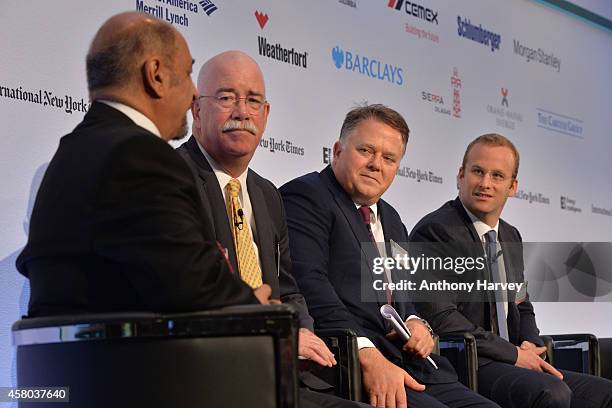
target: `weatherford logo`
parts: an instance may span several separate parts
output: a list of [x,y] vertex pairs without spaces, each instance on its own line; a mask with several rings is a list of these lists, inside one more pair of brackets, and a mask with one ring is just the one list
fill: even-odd
[[453,69],[453,74],[451,77],[451,84],[453,91],[453,117],[460,118],[461,116],[461,101],[460,96],[461,84],[461,80],[458,74],[458,70],[455,66]]
[[408,167],[401,167],[397,170],[396,175],[402,177],[414,180],[417,182],[425,182],[437,184],[443,184],[443,178],[437,175],[433,172],[428,170],[417,169],[413,169]]
[[550,205],[550,198],[545,196],[540,193],[531,192],[527,192],[523,190],[518,190],[513,197],[519,199],[527,201],[530,204],[534,203]]
[[86,113],[91,105],[83,97],[79,98],[66,94],[63,97],[55,95],[52,91],[40,89],[34,90],[24,90],[22,86],[14,87],[7,87],[0,85],[0,97],[19,100],[29,103],[37,104],[44,107],[57,109],[69,114],[79,112]]
[[273,153],[278,152],[300,156],[304,156],[305,150],[303,146],[299,146],[288,140],[278,140],[272,137],[267,138],[262,138],[259,143],[259,147],[269,150],[269,152]]
[[[189,19],[186,12],[197,14],[200,12],[198,5],[199,4],[203,12],[209,16],[218,9],[213,2],[208,0],[202,0],[197,3],[184,0],[157,0],[154,6],[149,6],[144,3],[146,0],[136,0],[136,10],[142,12],[150,14],[158,18],[166,21],[174,25],[189,27]],[[176,13],[176,9],[182,10],[182,13]],[[149,1],[154,2],[154,0],[147,0]]]
[[610,208],[605,208],[594,205],[596,204],[591,204],[592,213],[601,215],[610,216],[612,217],[612,207]]
[[257,11],[254,13],[257,20],[261,29],[263,29],[265,26],[269,18],[268,15],[257,10]]
[[401,0],[389,0],[388,7],[393,8],[396,10],[401,10],[403,5],[405,5],[404,9],[405,13],[412,16],[426,21],[432,23],[438,24],[438,12],[413,2]]
[[433,108],[436,113],[438,113],[450,116],[451,114],[450,109],[446,108],[443,97],[426,91],[422,91],[421,96],[422,100],[433,104]]
[[500,106],[487,105],[486,107],[487,113],[495,116],[496,120],[496,125],[502,127],[512,130],[516,128],[516,122],[523,122],[523,114],[519,112],[510,110],[508,101],[509,91],[507,88],[502,87],[500,93],[501,91],[501,101]]
[[537,49],[525,46],[520,43],[519,40],[514,39],[513,42],[514,47],[513,49],[515,54],[522,57],[526,59],[527,62],[534,61],[544,65],[550,66],[558,72],[560,72],[560,67],[561,63],[560,59],[553,54],[545,52],[543,49],[539,48]]
[[457,16],[458,31],[458,35],[471,40],[477,42],[490,48],[492,52],[499,50],[501,41],[501,35],[495,33],[483,28],[481,24],[477,26],[471,24],[471,22],[468,18],[462,19],[462,16]]
[[560,206],[562,210],[570,211],[571,212],[578,212],[578,213],[582,212],[582,209],[576,206],[576,201],[566,196],[560,196]]
[[583,139],[584,138],[583,133],[584,123],[582,120],[559,114],[539,108],[536,108],[537,114],[537,126],[544,129],[571,136]]
[[364,75],[372,78],[389,82],[396,85],[404,85],[403,70],[401,67],[385,63],[377,59],[357,54],[347,50],[343,50],[338,46],[333,48],[331,53],[333,62],[337,69],[344,69]]

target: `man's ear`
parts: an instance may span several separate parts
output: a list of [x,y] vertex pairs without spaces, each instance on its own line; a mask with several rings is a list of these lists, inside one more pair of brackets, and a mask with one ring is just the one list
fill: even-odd
[[164,70],[160,59],[156,57],[152,57],[145,61],[141,69],[142,78],[145,90],[151,97],[158,99],[165,95],[165,89],[170,79]]
[[340,142],[339,140],[335,142],[333,146],[333,158],[335,159],[339,156],[343,149],[343,147],[341,141]]
[[199,105],[200,101],[199,99],[195,99],[192,104],[191,107],[191,111],[193,120],[193,124],[197,126],[199,129],[200,125],[200,120],[199,115],[200,109],[201,109]]
[[518,187],[518,180],[515,178],[514,178],[511,185],[507,195],[509,197],[511,197],[515,195],[517,191]]
[[459,189],[460,180],[463,179],[464,175],[464,168],[462,165],[459,169],[458,174],[456,178],[457,189]]

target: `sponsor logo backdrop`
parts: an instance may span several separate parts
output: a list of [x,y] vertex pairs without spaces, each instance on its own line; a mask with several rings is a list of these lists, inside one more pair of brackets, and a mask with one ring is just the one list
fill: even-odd
[[[271,110],[268,126],[251,166],[278,185],[302,174],[319,170],[328,162],[344,116],[353,105],[362,101],[384,103],[403,113],[411,128],[411,138],[396,181],[384,197],[399,210],[409,231],[417,220],[456,195],[455,177],[466,144],[479,133],[500,132],[514,140],[521,154],[518,194],[509,200],[503,216],[519,228],[526,241],[612,241],[612,168],[609,157],[612,147],[610,115],[611,34],[536,2],[508,1],[366,0],[312,1],[161,0],[57,1],[36,3],[4,0],[0,20],[0,122],[3,127],[0,140],[2,185],[0,224],[0,385],[14,385],[15,366],[9,325],[27,311],[28,285],[14,268],[14,259],[26,241],[29,216],[38,185],[61,137],[79,122],[88,106],[84,61],[87,48],[96,29],[112,14],[126,10],[144,10],[172,23],[187,39],[196,62],[194,78],[202,62],[220,51],[239,48],[254,57],[264,70]],[[544,333],[585,331],[612,337],[612,326],[600,323],[609,320],[612,304],[583,304],[536,304],[540,327]]]

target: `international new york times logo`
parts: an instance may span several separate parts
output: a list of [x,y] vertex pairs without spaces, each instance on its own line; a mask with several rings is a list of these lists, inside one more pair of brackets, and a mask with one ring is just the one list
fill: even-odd
[[438,12],[423,6],[415,2],[406,1],[402,0],[389,0],[388,7],[400,11],[404,5],[404,9],[405,13],[409,15],[426,21],[432,23],[438,24]]
[[367,77],[384,81],[400,86],[404,84],[403,72],[403,68],[398,66],[389,64],[379,60],[347,50],[343,50],[339,45],[331,49],[332,60],[335,66],[339,70],[343,68],[346,70],[361,74]]
[[472,24],[469,18],[464,19],[460,16],[457,16],[458,34],[461,37],[466,38],[490,48],[492,52],[499,50],[501,41],[501,35],[483,28],[481,24],[477,26]]

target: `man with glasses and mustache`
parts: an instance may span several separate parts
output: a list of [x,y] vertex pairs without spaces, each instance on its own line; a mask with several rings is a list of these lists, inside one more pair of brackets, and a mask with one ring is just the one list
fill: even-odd
[[[198,76],[198,96],[192,106],[193,124],[193,136],[178,149],[192,169],[200,189],[204,211],[210,217],[214,236],[223,247],[235,273],[254,289],[266,283],[272,287],[272,299],[293,305],[299,312],[300,326],[298,350],[300,357],[322,366],[336,365],[334,357],[323,341],[313,334],[313,321],[308,312],[305,301],[290,273],[291,266],[285,212],[280,194],[273,184],[256,173],[248,167],[265,129],[270,108],[266,100],[263,74],[255,61],[243,52],[229,51],[215,56],[203,65]],[[360,405],[315,391],[327,391],[332,387],[307,372],[302,372],[300,377],[304,386],[300,390],[301,407],[355,407]]]

